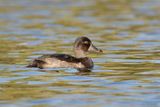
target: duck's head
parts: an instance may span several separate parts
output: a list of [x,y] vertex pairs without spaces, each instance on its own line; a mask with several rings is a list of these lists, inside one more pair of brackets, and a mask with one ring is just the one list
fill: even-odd
[[83,37],[80,37],[75,40],[74,49],[75,53],[77,57],[84,57],[85,55],[84,56],[85,52],[98,52],[99,53],[104,52],[102,50],[95,47],[90,39],[86,37],[82,36]]

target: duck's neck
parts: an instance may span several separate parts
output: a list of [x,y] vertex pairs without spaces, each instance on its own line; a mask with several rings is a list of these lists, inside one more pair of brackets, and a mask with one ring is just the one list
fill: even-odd
[[74,51],[75,57],[80,58],[86,57],[86,53],[84,51],[80,50],[76,50]]

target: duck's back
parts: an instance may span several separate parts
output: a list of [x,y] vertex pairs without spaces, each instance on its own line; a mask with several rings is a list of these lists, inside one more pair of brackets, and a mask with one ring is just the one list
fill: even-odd
[[82,59],[84,58],[77,58],[67,54],[48,54],[44,55],[36,59],[29,65],[28,66],[28,67],[32,67],[45,68],[50,68],[53,67],[51,68],[62,67],[79,68],[85,68],[86,61],[84,60],[87,58]]
[[75,63],[79,62],[79,59],[73,56],[66,54],[48,54],[44,55],[38,58],[38,59],[42,60],[52,58],[52,59],[56,59],[62,61],[71,62],[75,62]]

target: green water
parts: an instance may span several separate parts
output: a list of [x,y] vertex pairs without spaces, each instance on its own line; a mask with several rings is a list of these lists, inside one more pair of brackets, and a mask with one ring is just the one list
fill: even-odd
[[[160,107],[160,16],[159,12],[160,8],[160,0],[0,0],[0,106],[3,107],[128,107],[132,106],[137,107]],[[79,73],[74,69],[48,69],[42,70],[34,68],[25,68],[26,65],[33,59],[43,54],[54,53],[64,53],[73,54],[72,49],[75,38],[86,35],[93,40],[94,44],[103,50],[104,54],[91,54],[88,56],[92,57],[95,64],[94,68],[91,73]]]

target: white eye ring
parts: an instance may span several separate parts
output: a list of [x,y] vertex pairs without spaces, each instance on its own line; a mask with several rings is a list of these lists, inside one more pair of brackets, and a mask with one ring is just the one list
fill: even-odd
[[89,44],[89,42],[87,41],[82,42],[85,44]]

